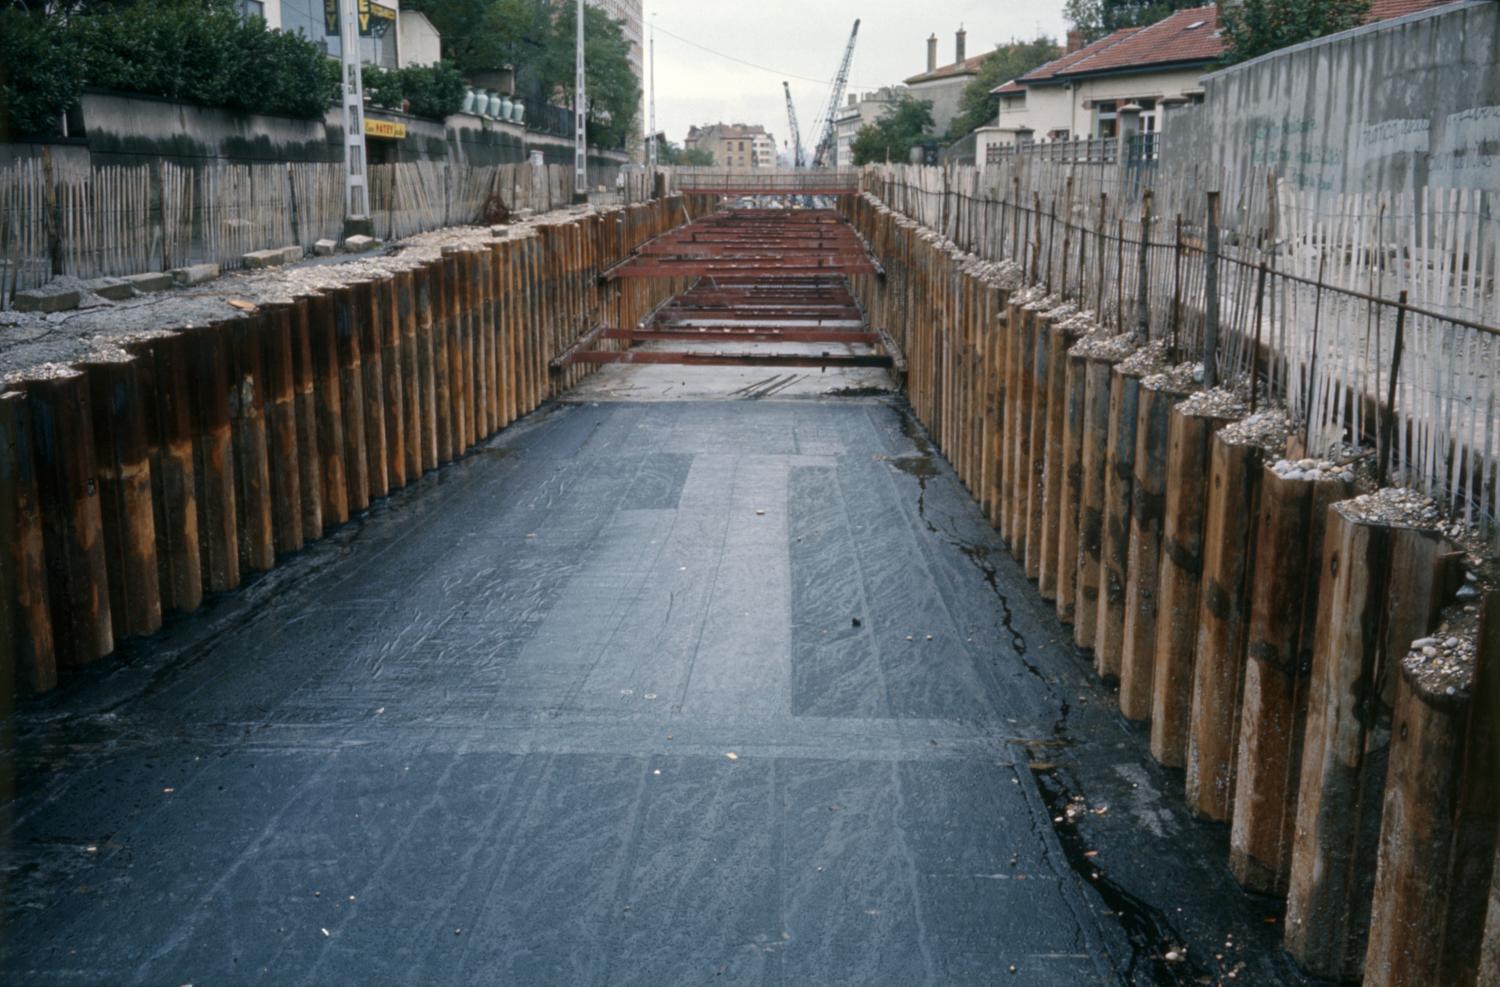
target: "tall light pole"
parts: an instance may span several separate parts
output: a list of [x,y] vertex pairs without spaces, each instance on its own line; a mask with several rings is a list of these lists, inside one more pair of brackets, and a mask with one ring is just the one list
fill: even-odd
[[341,54],[343,119],[345,135],[346,221],[366,222],[369,217],[362,75],[359,51],[359,27],[356,0],[339,0],[339,31]]
[[649,63],[649,132],[647,148],[648,165],[654,170],[658,161],[657,135],[655,113],[654,84],[654,26],[656,14],[653,10],[651,25]]
[[576,0],[576,67],[575,92],[575,196],[581,197],[587,194],[586,99],[584,0]]

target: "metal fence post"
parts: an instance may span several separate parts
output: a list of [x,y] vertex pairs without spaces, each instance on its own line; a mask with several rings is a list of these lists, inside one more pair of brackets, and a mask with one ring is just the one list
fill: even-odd
[[1209,191],[1208,196],[1207,240],[1205,276],[1205,320],[1203,346],[1203,384],[1206,389],[1213,388],[1217,382],[1217,360],[1219,316],[1218,272],[1219,250],[1219,191]]
[[1137,311],[1137,332],[1144,341],[1150,340],[1149,320],[1149,256],[1153,198],[1151,189],[1145,189],[1142,196],[1141,237],[1139,243],[1138,260]]
[[1396,403],[1396,392],[1404,345],[1404,334],[1407,309],[1408,292],[1403,289],[1399,294],[1390,377],[1388,384],[1386,418],[1381,430],[1379,479],[1381,486],[1389,486],[1389,473],[1397,414]]

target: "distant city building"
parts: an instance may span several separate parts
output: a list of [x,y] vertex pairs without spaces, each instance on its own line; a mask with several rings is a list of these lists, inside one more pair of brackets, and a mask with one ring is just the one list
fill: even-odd
[[966,57],[966,32],[961,26],[955,35],[955,62],[942,66],[938,65],[938,37],[934,34],[927,39],[926,71],[905,80],[914,99],[931,102],[936,134],[945,134],[951,121],[958,115],[963,91],[978,74],[980,66],[989,51],[970,58]]
[[774,168],[778,163],[776,143],[773,136],[760,125],[730,124],[717,123],[703,127],[692,126],[684,142],[684,148],[706,150],[713,154],[715,164],[724,167],[749,168]]
[[[839,109],[834,119],[835,133],[835,166],[848,166],[853,164],[852,144],[861,127],[874,124],[903,97],[910,94],[902,87],[883,87],[879,90],[862,94],[852,93],[848,95],[846,104]],[[814,149],[807,149],[810,155]]]

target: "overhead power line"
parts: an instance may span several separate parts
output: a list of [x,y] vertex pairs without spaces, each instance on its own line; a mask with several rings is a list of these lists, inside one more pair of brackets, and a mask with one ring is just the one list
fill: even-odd
[[[759,64],[709,47],[658,26],[657,30],[662,34],[673,38],[678,41],[713,55],[748,67],[784,78],[789,78],[825,86],[831,85],[834,77],[820,78],[808,77]],[[855,84],[856,89],[879,89],[879,86]]]

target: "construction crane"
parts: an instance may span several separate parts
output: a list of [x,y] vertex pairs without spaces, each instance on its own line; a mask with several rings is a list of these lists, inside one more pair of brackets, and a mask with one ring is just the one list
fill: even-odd
[[806,161],[800,138],[800,131],[793,100],[788,81],[783,82],[793,156],[794,167],[801,168],[806,167]]
[[822,131],[813,157],[813,168],[827,167],[833,155],[836,136],[834,122],[846,89],[860,21],[856,19],[839,69],[832,86],[829,102],[822,121]]

